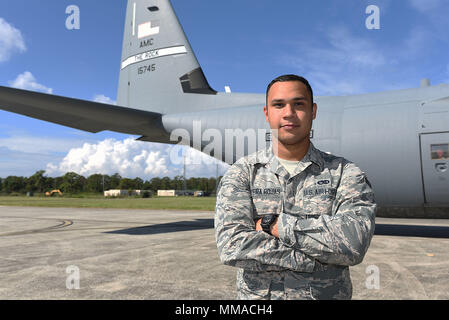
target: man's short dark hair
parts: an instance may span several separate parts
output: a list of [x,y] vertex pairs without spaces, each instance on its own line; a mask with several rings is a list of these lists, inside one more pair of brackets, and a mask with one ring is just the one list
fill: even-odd
[[[296,75],[292,74],[287,74],[289,75],[282,75],[278,77],[271,81],[267,88],[266,94],[266,98],[268,101],[268,95],[269,91],[274,84],[278,82],[282,82],[297,81],[301,82],[305,85],[311,96],[311,101],[313,106],[313,92],[312,88],[309,83],[308,80],[301,76]],[[267,104],[268,106],[268,102],[267,100]]]

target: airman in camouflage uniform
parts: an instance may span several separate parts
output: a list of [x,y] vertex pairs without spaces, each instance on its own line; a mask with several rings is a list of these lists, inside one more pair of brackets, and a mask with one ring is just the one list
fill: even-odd
[[[368,248],[374,231],[376,206],[372,189],[365,174],[353,163],[343,158],[321,152],[310,142],[308,150],[291,175],[275,156],[272,146],[240,159],[228,170],[220,182],[215,213],[215,233],[220,260],[225,264],[237,267],[237,286],[239,299],[351,299],[353,290],[348,267],[361,263]],[[257,231],[255,221],[266,214],[277,214],[278,238],[267,232]]]

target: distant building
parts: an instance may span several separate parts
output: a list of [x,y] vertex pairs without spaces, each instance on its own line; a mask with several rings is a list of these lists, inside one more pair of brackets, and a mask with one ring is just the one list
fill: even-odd
[[107,197],[114,197],[127,196],[129,194],[128,190],[107,190],[109,191],[104,191],[104,196]]
[[162,196],[173,197],[177,195],[176,190],[158,190],[157,193],[158,196]]
[[182,190],[158,190],[157,195],[162,197],[166,197],[185,196],[205,196],[204,192],[202,191]]
[[112,190],[104,191],[104,196],[107,197],[114,197],[127,196],[131,195],[132,196],[137,195],[141,195],[142,190],[132,190],[130,195],[130,193],[129,190],[121,190],[115,189],[117,190]]

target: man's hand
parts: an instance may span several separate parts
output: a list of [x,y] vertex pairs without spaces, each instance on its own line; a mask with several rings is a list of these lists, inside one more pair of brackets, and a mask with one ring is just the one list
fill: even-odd
[[256,226],[256,230],[259,231],[263,231],[261,225],[262,218],[257,219],[255,220]]
[[[270,229],[270,233],[277,238],[279,238],[278,229],[278,216],[275,221],[271,226]],[[261,231],[263,232],[261,225],[262,218],[258,218],[260,219],[255,220],[256,225],[256,229],[257,231]]]

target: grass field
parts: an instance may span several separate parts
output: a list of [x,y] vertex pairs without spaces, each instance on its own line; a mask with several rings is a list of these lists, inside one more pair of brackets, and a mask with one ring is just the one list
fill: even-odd
[[63,207],[86,208],[105,208],[138,209],[158,209],[187,210],[210,211],[214,211],[216,199],[215,197],[163,197],[141,198],[105,198],[100,196],[70,197],[37,197],[15,196],[0,196],[0,206],[25,206],[48,207]]

